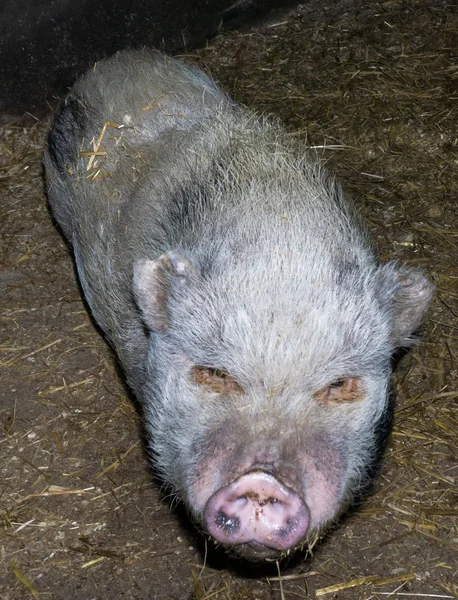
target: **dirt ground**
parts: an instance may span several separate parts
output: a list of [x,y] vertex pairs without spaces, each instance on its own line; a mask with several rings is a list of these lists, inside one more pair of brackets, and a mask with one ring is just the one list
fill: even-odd
[[205,66],[236,100],[283,119],[292,135],[305,139],[336,174],[367,219],[383,260],[394,258],[424,268],[438,288],[418,346],[401,359],[394,378],[397,403],[395,428],[375,493],[352,511],[309,553],[303,553],[287,564],[256,566],[227,558],[196,532],[181,509],[170,507],[148,467],[137,412],[123,384],[112,353],[88,316],[77,285],[70,255],[50,219],[44,194],[40,159],[47,125],[29,115],[0,129],[1,318],[0,323],[0,511],[3,525],[0,536],[0,599],[99,600],[231,600],[435,598],[458,598],[458,492],[457,488],[458,272],[458,16],[456,3],[408,0],[377,2],[346,0],[330,3],[312,0],[277,19],[243,31],[220,36],[187,58]]

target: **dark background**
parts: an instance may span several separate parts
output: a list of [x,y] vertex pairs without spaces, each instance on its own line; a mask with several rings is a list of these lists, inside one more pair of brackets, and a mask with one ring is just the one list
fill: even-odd
[[186,50],[205,44],[206,39],[222,28],[240,27],[283,7],[296,3],[293,0],[23,0],[3,0],[0,7],[0,112],[19,115],[26,111],[40,117],[57,103],[56,99],[91,63],[126,47],[152,46],[170,52]]

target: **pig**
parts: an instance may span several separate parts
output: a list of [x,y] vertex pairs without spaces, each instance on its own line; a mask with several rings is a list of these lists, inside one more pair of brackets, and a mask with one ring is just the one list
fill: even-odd
[[97,64],[77,81],[55,114],[43,158],[50,209],[72,249],[82,290],[93,315],[120,359],[128,384],[140,402],[149,449],[158,473],[173,494],[185,504],[198,527],[229,552],[251,560],[277,559],[307,545],[337,519],[373,478],[385,447],[392,416],[390,385],[393,353],[413,344],[434,289],[421,271],[392,262],[380,265],[361,218],[316,157],[275,122],[236,104],[201,70],[153,50],[126,50]]

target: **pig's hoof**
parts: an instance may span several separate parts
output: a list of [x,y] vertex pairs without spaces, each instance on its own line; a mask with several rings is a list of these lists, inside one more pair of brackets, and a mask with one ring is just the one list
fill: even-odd
[[207,502],[204,512],[204,524],[209,534],[220,543],[234,547],[251,547],[261,554],[272,554],[266,549],[273,549],[275,554],[281,553],[297,547],[306,536],[310,521],[310,514],[307,505],[295,491],[283,484],[271,474],[258,470],[246,474],[214,493]]

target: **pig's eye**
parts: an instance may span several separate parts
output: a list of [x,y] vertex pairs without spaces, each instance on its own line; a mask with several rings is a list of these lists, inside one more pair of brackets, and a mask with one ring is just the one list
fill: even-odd
[[233,377],[223,370],[200,366],[195,366],[192,370],[192,377],[195,382],[200,385],[203,386],[216,393],[239,393],[243,392],[243,389],[237,381]]
[[333,402],[352,402],[361,400],[364,394],[364,387],[359,377],[348,377],[336,380],[326,387],[315,394],[315,398],[319,401],[326,402],[326,401]]

